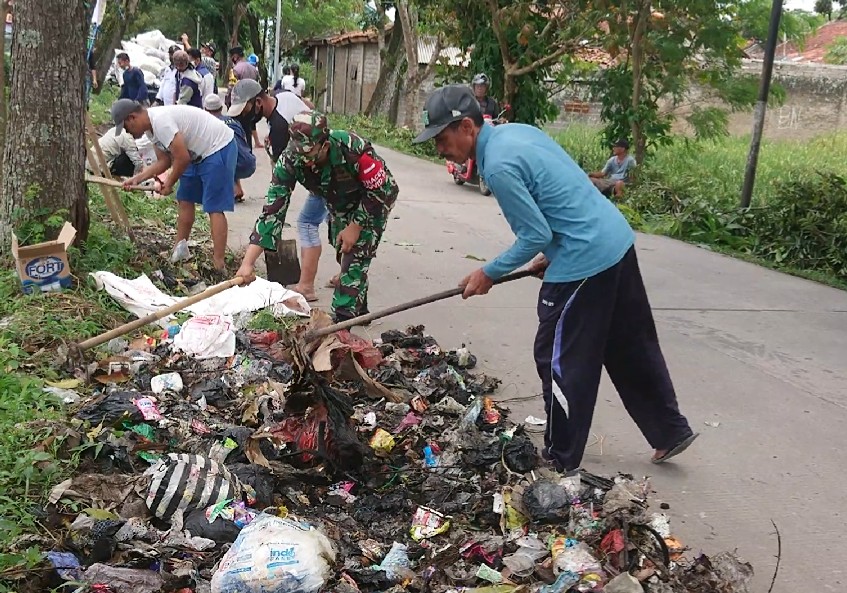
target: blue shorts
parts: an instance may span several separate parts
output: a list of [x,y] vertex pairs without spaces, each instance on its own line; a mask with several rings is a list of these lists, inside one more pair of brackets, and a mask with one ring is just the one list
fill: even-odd
[[228,145],[195,164],[190,164],[180,178],[176,199],[202,205],[204,213],[211,213],[230,212],[234,210],[234,188],[235,170],[237,158],[237,148],[235,138]]
[[323,198],[310,193],[298,217],[298,234],[300,241],[302,247],[308,248],[321,246],[321,239],[319,233],[319,226],[328,219],[328,211]]

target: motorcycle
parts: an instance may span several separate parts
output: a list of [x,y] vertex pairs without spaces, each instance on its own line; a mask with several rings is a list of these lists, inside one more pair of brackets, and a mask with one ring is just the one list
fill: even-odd
[[[479,176],[477,167],[474,159],[469,159],[464,163],[457,163],[447,160],[447,170],[453,177],[454,183],[460,186],[466,183],[477,184],[480,192],[484,196],[491,196],[491,191],[486,184],[483,178]],[[484,115],[485,125],[498,125],[506,122],[502,119],[504,115],[510,108],[507,104],[496,119],[489,115]]]

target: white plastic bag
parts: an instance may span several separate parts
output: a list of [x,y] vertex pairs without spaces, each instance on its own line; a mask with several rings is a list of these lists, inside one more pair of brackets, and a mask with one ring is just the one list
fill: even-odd
[[185,322],[174,338],[174,348],[192,356],[197,359],[203,359],[217,357],[230,357],[235,354],[236,338],[231,317],[227,315],[198,315]]
[[[254,311],[273,306],[275,315],[296,315],[309,317],[311,309],[302,295],[286,289],[280,284],[258,278],[248,286],[239,286],[231,288],[190,306],[186,310],[196,315],[234,315],[241,312]],[[137,316],[142,317],[176,303],[177,299],[160,291],[145,274],[130,280],[105,271],[90,273],[96,282],[98,289],[104,289],[125,308]],[[158,322],[161,327],[167,328],[173,318],[169,315]]]
[[317,593],[331,575],[331,567],[335,560],[335,553],[329,539],[320,532],[305,524],[267,514],[261,514],[243,529],[234,543],[224,556],[212,578],[211,585],[212,593]]

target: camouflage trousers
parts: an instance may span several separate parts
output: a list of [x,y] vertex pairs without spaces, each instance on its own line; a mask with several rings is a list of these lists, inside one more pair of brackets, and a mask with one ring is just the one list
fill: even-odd
[[352,215],[333,215],[330,222],[330,241],[336,249],[336,258],[341,267],[338,285],[335,290],[332,302],[333,317],[338,322],[368,313],[367,299],[368,291],[368,271],[381,239],[387,220],[377,220],[373,227],[363,227],[357,242],[350,253],[344,254],[341,250],[342,245],[338,235],[350,223]]

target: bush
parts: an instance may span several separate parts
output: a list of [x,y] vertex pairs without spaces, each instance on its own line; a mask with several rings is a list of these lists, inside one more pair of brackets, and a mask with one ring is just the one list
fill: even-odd
[[[738,207],[749,142],[747,138],[729,138],[707,141],[676,138],[671,146],[658,148],[653,156],[637,169],[634,183],[627,188],[623,211],[634,227],[646,232],[658,233],[758,259],[762,263],[839,285],[847,283],[847,179],[833,172],[842,170],[841,155],[847,147],[847,134],[836,134],[807,141],[766,142],[762,145],[752,208],[745,211]],[[610,153],[601,143],[598,129],[575,124],[557,135],[557,140],[586,171],[599,169]]]
[[766,208],[756,211],[751,221],[752,241],[751,250],[758,255],[778,264],[809,270],[816,270],[843,280],[847,280],[847,180],[842,176],[832,173],[820,173],[814,177],[786,182],[779,187]]

